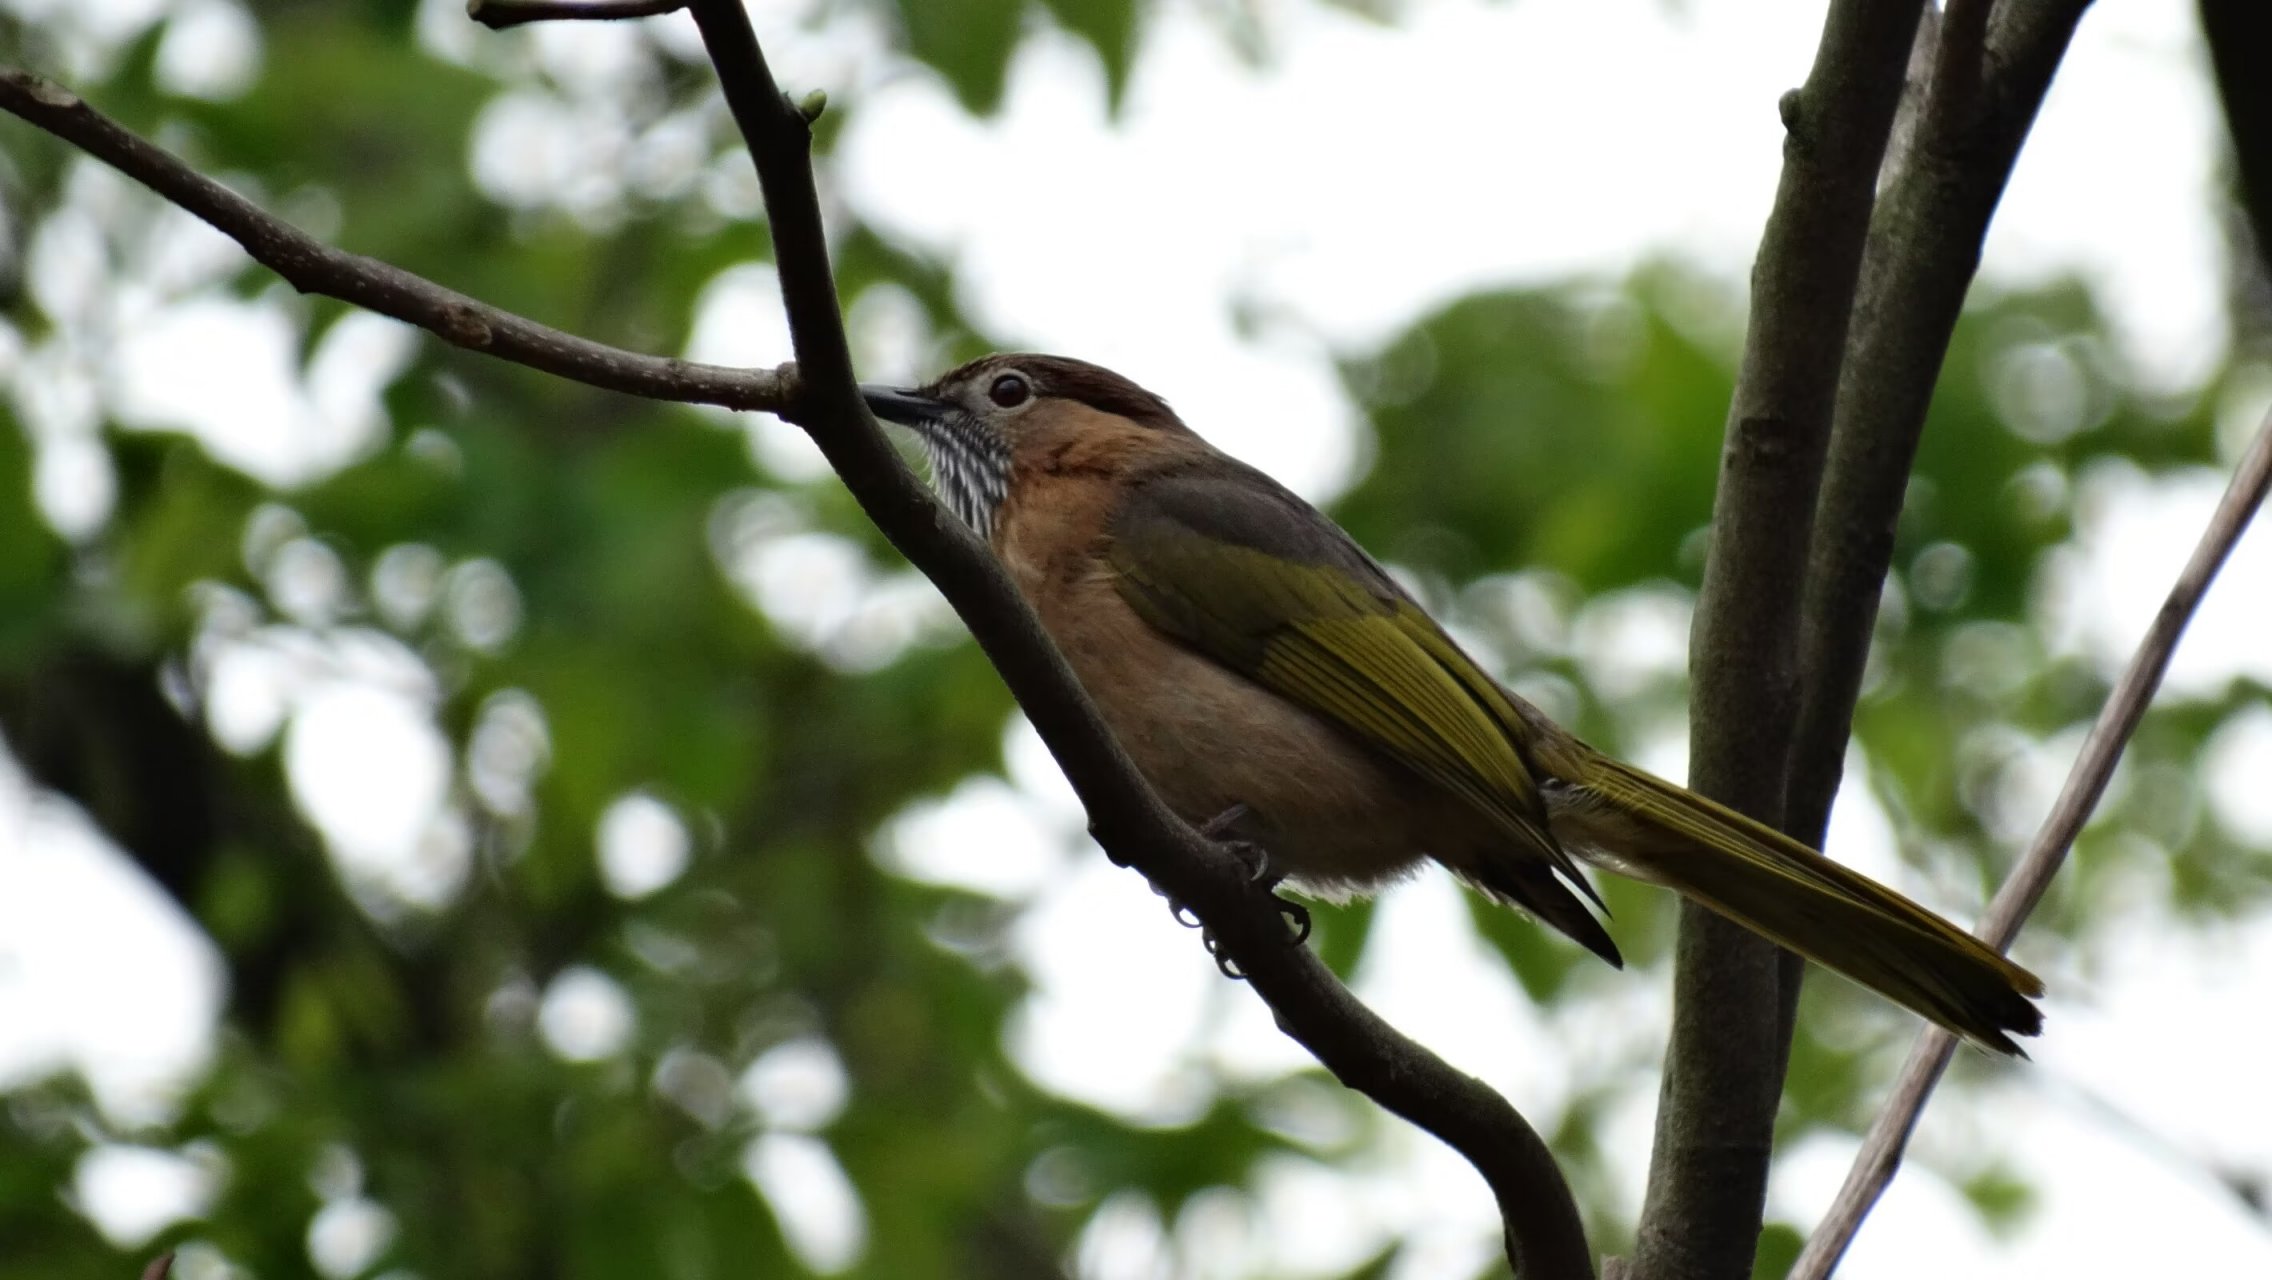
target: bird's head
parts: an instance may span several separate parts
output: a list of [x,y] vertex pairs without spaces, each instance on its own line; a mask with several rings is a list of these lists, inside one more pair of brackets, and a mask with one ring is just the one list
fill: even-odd
[[1111,447],[1120,456],[1151,441],[1181,445],[1197,441],[1163,399],[1113,372],[1077,359],[1007,352],[976,359],[919,388],[861,387],[869,408],[878,418],[912,428],[922,443],[943,498],[972,528],[987,536],[1024,460],[1045,449],[1063,457],[1068,449]]

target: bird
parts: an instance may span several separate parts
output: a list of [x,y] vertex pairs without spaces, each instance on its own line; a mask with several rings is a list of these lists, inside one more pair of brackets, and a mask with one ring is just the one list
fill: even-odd
[[2039,978],[1938,915],[1786,834],[1591,747],[1494,679],[1340,525],[1263,472],[1208,444],[1156,394],[1103,367],[1063,356],[1002,352],[970,361],[919,387],[861,386],[872,415],[913,431],[944,503],[988,544],[1138,770],[1172,811],[1211,834],[1258,848],[1275,881],[1330,901],[1376,892],[1432,860],[1489,898],[1525,911],[1616,967],[1623,964],[1582,864],[1668,888],[1986,1048],[2024,1057],[2012,1036],[2040,1033]]

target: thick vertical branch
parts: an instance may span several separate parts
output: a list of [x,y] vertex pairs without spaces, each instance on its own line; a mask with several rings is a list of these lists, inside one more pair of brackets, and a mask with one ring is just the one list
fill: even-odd
[[2088,0],[2032,0],[2002,4],[1985,20],[1986,0],[1952,6],[1942,32],[1931,88],[1913,145],[1878,203],[1865,256],[1856,324],[1841,382],[1813,549],[1801,649],[1806,693],[1792,760],[1788,807],[1792,819],[1815,827],[1825,821],[1842,775],[1844,750],[1894,543],[1894,531],[1933,390],[1991,219],[2028,131]]
[[2272,74],[2266,74],[2265,56],[2272,47],[2272,7],[2261,0],[2199,0],[2200,20],[2209,49],[2230,138],[2241,198],[2257,248],[2260,268],[2272,267],[2262,260],[2272,253]]
[[[1691,786],[1769,823],[1782,819],[1788,737],[1798,709],[1796,643],[1808,538],[1877,173],[1900,96],[1921,0],[1843,0],[1831,8],[1808,84],[1782,99],[1786,138],[1782,178],[1754,267],[1750,329],[1729,415],[1708,565],[1694,628]],[[1647,1277],[1748,1275],[1761,1222],[1772,1130],[1787,1049],[1782,976],[1775,947],[1704,909],[1683,905],[1677,961],[1674,1023],[1662,1088],[1649,1184],[1633,1264]]]

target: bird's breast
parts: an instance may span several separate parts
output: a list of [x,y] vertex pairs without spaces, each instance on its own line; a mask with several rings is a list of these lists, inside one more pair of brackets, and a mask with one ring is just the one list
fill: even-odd
[[1335,727],[1291,702],[1156,632],[1123,601],[1101,549],[1102,523],[1089,527],[1067,513],[1029,505],[1007,509],[997,532],[997,552],[1128,754],[1169,806],[1190,822],[1204,823],[1236,805],[1246,806],[1252,818],[1233,832],[1263,843],[1274,863],[1314,891],[1333,897],[1369,890],[1408,871],[1426,851],[1428,815],[1443,808],[1411,775],[1385,764]]

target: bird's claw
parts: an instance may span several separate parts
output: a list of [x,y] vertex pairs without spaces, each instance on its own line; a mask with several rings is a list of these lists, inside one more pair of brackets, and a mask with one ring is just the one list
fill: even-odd
[[1209,955],[1215,960],[1221,973],[1227,978],[1234,980],[1242,980],[1247,976],[1238,966],[1236,960],[1223,949],[1221,943],[1212,930],[1207,930],[1202,933],[1202,942]]
[[[1233,842],[1231,848],[1254,868],[1248,882],[1260,887],[1268,898],[1278,918],[1287,923],[1285,945],[1299,947],[1308,942],[1313,930],[1313,919],[1308,907],[1271,892],[1283,878],[1282,874],[1272,874],[1267,858],[1260,847],[1242,842]],[[1226,951],[1212,930],[1204,930],[1202,937],[1203,943],[1225,977],[1243,979],[1247,976]],[[1187,920],[1188,910],[1180,904],[1170,903],[1176,908],[1178,921],[1192,926],[1201,923],[1194,917]]]
[[1273,894],[1277,886],[1287,878],[1287,873],[1276,868],[1271,861],[1264,847],[1254,842],[1239,840],[1218,841],[1247,869],[1249,882]]
[[[1306,943],[1312,933],[1312,918],[1307,908],[1301,904],[1273,895],[1272,900],[1278,916],[1289,924],[1290,930],[1284,945],[1298,947]],[[1205,930],[1202,934],[1203,945],[1216,962],[1223,975],[1234,980],[1244,980],[1247,975],[1223,946],[1212,930]]]
[[1262,846],[1248,842],[1231,842],[1228,847],[1248,866],[1250,882],[1272,892],[1286,877],[1286,873],[1273,867],[1266,851]]
[[1237,838],[1232,831],[1252,813],[1245,803],[1235,803],[1200,826],[1199,833],[1210,841],[1223,845],[1249,869],[1249,879],[1272,889],[1285,878],[1285,873],[1275,871],[1265,849],[1256,842]]
[[[1209,840],[1227,848],[1248,871],[1248,883],[1259,886],[1270,899],[1278,917],[1288,923],[1287,945],[1302,946],[1311,937],[1313,921],[1308,908],[1279,896],[1273,891],[1287,877],[1273,866],[1262,845],[1229,836],[1232,829],[1251,814],[1246,804],[1234,804],[1199,827],[1199,832]],[[1242,980],[1247,976],[1211,929],[1184,903],[1169,896],[1172,917],[1182,926],[1202,928],[1202,944],[1226,977]]]
[[1272,895],[1279,915],[1290,924],[1292,932],[1289,945],[1300,946],[1306,943],[1311,936],[1313,923],[1310,911],[1305,905]]

